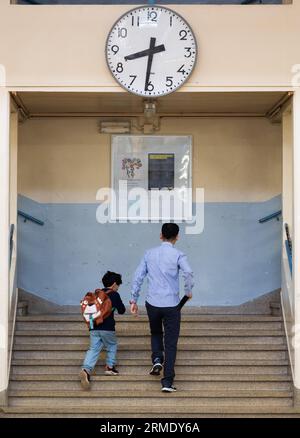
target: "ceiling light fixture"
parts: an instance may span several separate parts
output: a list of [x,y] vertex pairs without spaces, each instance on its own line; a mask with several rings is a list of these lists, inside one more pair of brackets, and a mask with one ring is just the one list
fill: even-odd
[[101,122],[100,123],[100,133],[111,134],[121,134],[130,133],[131,129],[131,123],[128,121],[103,121]]

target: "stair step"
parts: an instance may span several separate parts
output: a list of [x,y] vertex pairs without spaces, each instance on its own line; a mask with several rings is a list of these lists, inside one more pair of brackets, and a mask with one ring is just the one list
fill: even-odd
[[[237,366],[288,366],[290,362],[286,359],[272,360],[258,359],[254,360],[246,359],[205,359],[201,358],[197,359],[176,359],[176,366],[183,366],[187,367],[192,366],[206,366],[211,365],[226,366],[228,365]],[[57,359],[12,359],[12,365],[17,366],[49,366],[47,367],[56,366],[81,366],[83,361],[83,359],[66,359],[61,360]],[[129,365],[133,367],[136,366],[146,366],[150,367],[150,359],[140,358],[123,359],[119,366]],[[100,360],[97,362],[101,363],[105,364],[105,360]]]
[[[232,353],[237,352],[249,352],[250,354],[253,352],[267,352],[271,351],[278,352],[287,352],[285,344],[270,344],[266,345],[262,344],[225,344],[206,344],[204,345],[200,344],[196,350],[190,350],[178,349],[178,358],[182,355],[185,357],[190,354],[195,355],[200,355],[202,358],[202,352],[217,352],[219,351]],[[56,358],[75,358],[82,357],[87,348],[86,344],[83,349],[76,346],[74,348],[69,348],[64,351],[62,350],[48,349],[36,349],[35,347],[31,350],[27,349],[21,349],[17,347],[14,349],[13,358],[41,358],[41,354],[43,357]],[[148,358],[150,354],[150,350],[139,350],[132,353],[132,351],[127,351],[124,349],[118,350],[118,357],[131,357],[133,353],[138,357],[143,357]]]
[[254,406],[211,406],[187,405],[186,400],[184,406],[169,407],[164,403],[157,401],[154,406],[142,406],[138,409],[136,406],[130,407],[126,406],[122,403],[115,401],[112,404],[101,407],[70,407],[59,404],[55,407],[44,407],[39,404],[29,407],[14,407],[10,406],[4,408],[5,416],[31,417],[35,418],[42,417],[57,417],[61,418],[61,415],[72,418],[76,417],[109,418],[169,418],[167,417],[176,418],[181,417],[192,418],[205,417],[203,418],[215,417],[219,418],[224,416],[235,417],[263,417],[261,416],[272,417],[277,416],[281,418],[286,417],[300,416],[300,408],[296,408],[289,406],[268,406],[265,402],[257,404]]
[[[88,343],[84,344],[57,344],[59,345],[51,344],[40,345],[36,344],[18,344],[14,346],[14,351],[74,351],[78,351],[85,352],[88,348]],[[127,344],[118,346],[118,351],[134,351],[137,355],[139,351],[145,351],[149,352],[149,347],[146,345],[134,345]],[[202,347],[196,344],[194,345],[190,345],[189,348],[182,346],[178,345],[178,351],[203,351],[203,345]]]
[[[178,414],[156,414],[149,413],[139,414],[135,413],[127,414],[121,414],[123,415],[113,413],[107,414],[91,413],[76,413],[76,409],[72,414],[68,413],[49,413],[52,409],[48,409],[45,413],[22,413],[28,409],[24,408],[12,408],[7,408],[8,412],[4,414],[0,412],[0,418],[12,419],[13,418],[62,418],[100,418],[105,419],[110,418],[153,418],[157,420],[159,418],[163,419],[165,418],[169,419],[170,418],[178,419]],[[276,413],[271,413],[259,414],[254,412],[250,414],[252,418],[299,418],[300,414],[295,410],[289,410],[289,408],[273,408],[276,409]],[[181,415],[187,418],[198,418],[196,419],[205,418],[249,418],[249,414],[241,412],[233,413],[224,413],[224,408],[223,411],[219,413],[207,413],[187,414]],[[14,413],[15,409],[18,410]],[[18,411],[22,412],[18,413]]]
[[[36,337],[16,337],[15,340],[14,347],[16,350],[25,349],[37,350],[46,349],[69,350],[73,348],[76,349],[86,349],[89,342],[89,337],[84,338],[82,339],[74,337],[53,337],[52,336],[40,338]],[[275,337],[239,337],[221,336],[219,337],[204,337],[200,340],[196,338],[180,338],[178,344],[178,348],[182,350],[190,350],[188,349],[198,350],[200,344],[204,345],[211,344],[240,344],[244,342],[248,344],[262,344],[266,345],[270,344],[285,345],[285,339],[281,336]],[[150,346],[150,338],[141,337],[139,338],[133,337],[131,340],[119,338],[118,348],[125,350],[133,350],[137,349],[142,350],[149,350]]]
[[[182,391],[190,391],[194,390],[201,391],[216,391],[223,391],[227,396],[231,396],[232,391],[249,391],[252,395],[256,391],[291,391],[291,382],[250,382],[220,381],[204,382],[193,379],[189,380],[188,375],[186,378],[176,379],[176,386]],[[160,380],[153,377],[150,379],[143,378],[135,379],[135,376],[127,376],[127,380],[120,380],[119,378],[113,379],[107,375],[107,379],[102,381],[92,379],[91,388],[94,391],[101,391],[100,394],[104,391],[114,390],[115,391],[127,391],[129,387],[133,391],[141,391],[158,390],[160,386]],[[31,391],[33,390],[46,391],[50,394],[51,391],[76,391],[81,390],[79,378],[75,381],[38,381],[33,378],[29,381],[11,381],[9,386],[10,394],[15,394],[15,391]]]
[[[275,407],[292,407],[292,397],[263,397],[259,398],[255,397],[251,398],[247,397],[200,397],[192,397],[190,392],[180,392],[169,394],[162,393],[158,390],[151,395],[138,397],[136,394],[129,395],[128,391],[124,391],[125,404],[122,398],[118,400],[119,396],[115,397],[108,396],[103,404],[103,397],[94,398],[90,397],[90,393],[84,397],[78,397],[77,392],[74,398],[68,397],[10,397],[9,400],[10,407],[29,408],[33,411],[37,408],[37,411],[51,408],[56,412],[68,412],[68,408],[75,412],[78,408],[81,413],[85,411],[94,412],[89,409],[97,410],[103,413],[118,412],[127,413],[136,412],[140,413],[149,412],[160,414],[161,412],[168,413],[173,413],[175,412],[183,414],[188,413],[203,412],[204,409],[215,408],[220,412],[221,408],[229,407],[233,408],[247,408],[248,412],[251,407],[268,407],[268,411]],[[177,398],[184,399],[184,403],[178,403]],[[159,399],[165,399],[160,404]]]
[[[197,329],[199,328],[191,330],[189,329],[181,330],[180,338],[191,337],[223,337],[226,335],[230,337],[283,337],[283,330],[253,329],[246,329],[242,328],[234,329]],[[18,342],[18,338],[27,337],[36,339],[41,338],[64,338],[73,337],[78,338],[82,337],[85,338],[89,336],[88,330],[41,330],[35,329],[37,330],[30,330],[16,331],[15,336]],[[137,341],[140,336],[141,339],[150,338],[150,334],[149,329],[140,330],[134,327],[133,326],[131,331],[121,331],[117,330],[117,335],[121,337],[134,337]]]
[[[176,365],[176,375],[197,374],[279,374],[288,374],[288,365],[251,365],[247,364],[241,365],[209,365]],[[12,367],[12,373],[22,375],[29,374],[33,375],[34,374],[78,374],[78,366],[74,365],[70,366],[66,365],[57,366],[41,365],[18,366],[14,365]],[[127,365],[123,364],[118,367],[121,373],[125,374],[140,375],[148,374],[149,370],[149,364],[141,365],[137,365],[136,363],[132,365]],[[96,368],[97,373],[103,373],[103,366],[98,365]]]
[[[182,321],[274,321],[274,322],[278,321],[282,322],[283,320],[282,316],[276,316],[261,314],[247,314],[243,315],[239,314],[201,314],[189,313],[182,311]],[[52,314],[30,314],[26,316],[17,316],[17,321],[25,321],[29,320],[34,321],[82,321],[82,317],[79,311],[76,313],[70,313],[60,314],[56,313]],[[148,321],[148,317],[145,311],[142,309],[137,317],[133,317],[129,312],[127,314],[121,315],[116,314],[116,318],[119,321]]]
[[[105,398],[122,398],[131,399],[138,398],[147,399],[164,397],[166,395],[160,391],[160,384],[158,381],[157,386],[158,386],[157,390],[152,390],[150,389],[146,391],[142,389],[136,390],[129,389],[121,390],[106,390],[104,389],[100,392],[96,391],[70,390],[13,390],[9,391],[9,397],[14,398],[20,398],[27,399],[40,397],[46,399],[58,398],[73,399],[81,399],[85,402],[90,399],[101,400]],[[291,398],[293,394],[290,390],[267,390],[263,389],[251,390],[237,390],[233,389],[217,390],[200,390],[202,391],[196,390],[178,391],[172,395],[176,398],[197,398],[201,403],[201,399],[206,398],[223,398],[227,399],[238,398],[247,398],[251,399],[256,398]]]
[[[251,315],[209,314],[196,315],[194,314],[189,314],[182,312],[182,321],[201,321],[219,321],[223,322],[232,321],[239,321],[241,322],[248,321],[252,322],[253,321],[265,322],[269,321],[274,322],[283,322],[282,316],[260,315],[255,314]],[[82,318],[79,312],[75,314],[45,314],[21,316],[17,316],[17,321],[78,321],[82,322]],[[148,318],[146,314],[141,314],[136,318],[129,314],[125,315],[116,315],[116,319],[121,322],[123,321],[126,322],[144,321],[148,321]]]
[[[283,323],[279,321],[278,322],[268,321],[265,322],[253,321],[184,321],[181,324],[181,332],[185,330],[192,330],[231,329],[271,330],[283,330]],[[16,331],[31,330],[57,330],[61,331],[68,330],[80,330],[86,332],[87,328],[83,321],[75,322],[77,321],[69,321],[38,321],[34,322],[30,321],[18,321],[16,324]],[[126,321],[126,322],[117,320],[117,328],[118,332],[124,332],[134,330],[146,330],[149,332],[149,321]]]
[[[187,381],[192,382],[249,382],[253,384],[263,382],[261,383],[272,382],[291,382],[292,380],[291,375],[287,374],[226,374],[187,374],[176,375],[176,382],[183,382]],[[78,368],[77,372],[72,374],[26,374],[11,374],[10,378],[11,382],[41,382],[45,381],[58,382],[78,382]],[[127,374],[123,373],[116,378],[117,383],[124,381],[136,382],[140,381],[144,382],[156,380],[156,378],[147,373],[138,375],[134,374]],[[104,375],[92,375],[92,382],[113,382],[112,377]]]
[[[182,359],[233,359],[272,360],[287,359],[287,353],[284,349],[272,351],[256,350],[249,351],[237,350],[224,350],[215,350],[193,351],[189,350],[185,351],[180,350],[177,355],[177,360]],[[32,359],[67,360],[83,359],[84,352],[76,351],[23,351],[15,351],[13,354],[13,359],[23,359],[21,360]],[[135,352],[122,350],[118,352],[118,357],[119,361],[132,358],[133,356],[138,359],[150,359],[151,351],[142,351],[140,350]],[[106,353],[102,352],[100,357]]]

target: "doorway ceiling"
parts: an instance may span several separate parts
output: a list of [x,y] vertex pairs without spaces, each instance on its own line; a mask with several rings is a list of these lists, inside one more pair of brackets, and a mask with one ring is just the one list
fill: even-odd
[[[38,117],[81,116],[114,116],[125,115],[129,116],[142,114],[144,109],[144,98],[124,92],[115,93],[101,92],[19,92],[13,94],[14,100],[30,118]],[[159,115],[180,115],[187,116],[191,115],[206,116],[222,115],[267,116],[275,110],[290,97],[290,93],[283,92],[177,92],[176,93],[161,97],[157,101],[157,111]]]

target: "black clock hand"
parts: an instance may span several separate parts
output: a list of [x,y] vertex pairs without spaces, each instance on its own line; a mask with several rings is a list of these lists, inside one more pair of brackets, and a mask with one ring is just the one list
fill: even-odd
[[[150,55],[150,49],[146,49],[146,50],[141,51],[124,57],[125,61],[129,60],[133,60],[139,58]],[[165,47],[163,44],[153,48],[152,52],[153,54],[165,51]]]
[[146,74],[145,82],[145,86],[144,90],[147,91],[148,89],[149,80],[151,72],[151,70],[153,59],[153,51],[155,47],[156,38],[152,38],[151,36],[150,41],[149,54],[148,58]]

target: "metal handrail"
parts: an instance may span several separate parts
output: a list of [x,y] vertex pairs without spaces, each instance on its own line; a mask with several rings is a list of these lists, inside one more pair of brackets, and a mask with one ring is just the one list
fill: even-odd
[[287,240],[289,247],[290,252],[292,255],[292,240],[290,236],[289,227],[287,223],[285,223],[284,227],[285,229]]
[[288,240],[285,240],[285,244],[288,260],[290,271],[292,276],[292,253],[291,253],[289,245]]
[[285,223],[284,226],[286,234],[286,236],[285,245],[288,258],[288,261],[291,274],[292,276],[292,257],[293,253],[292,246],[292,240],[290,236],[289,227],[287,223]]
[[15,225],[13,224],[11,224],[10,229],[10,260],[9,258],[10,262],[10,266],[11,264],[13,249],[13,240],[15,229]]
[[264,223],[269,221],[275,218],[278,220],[279,220],[279,216],[282,214],[282,210],[280,210],[276,212],[267,216],[263,217],[264,218],[259,219],[259,223]]
[[18,210],[18,215],[24,218],[24,222],[26,222],[28,220],[33,222],[39,225],[43,226],[44,224],[44,222],[24,212],[20,210]]
[[[240,4],[245,5],[253,4],[257,3],[257,0],[244,0],[240,2],[242,3]],[[262,0],[259,0],[259,4],[262,4]]]

